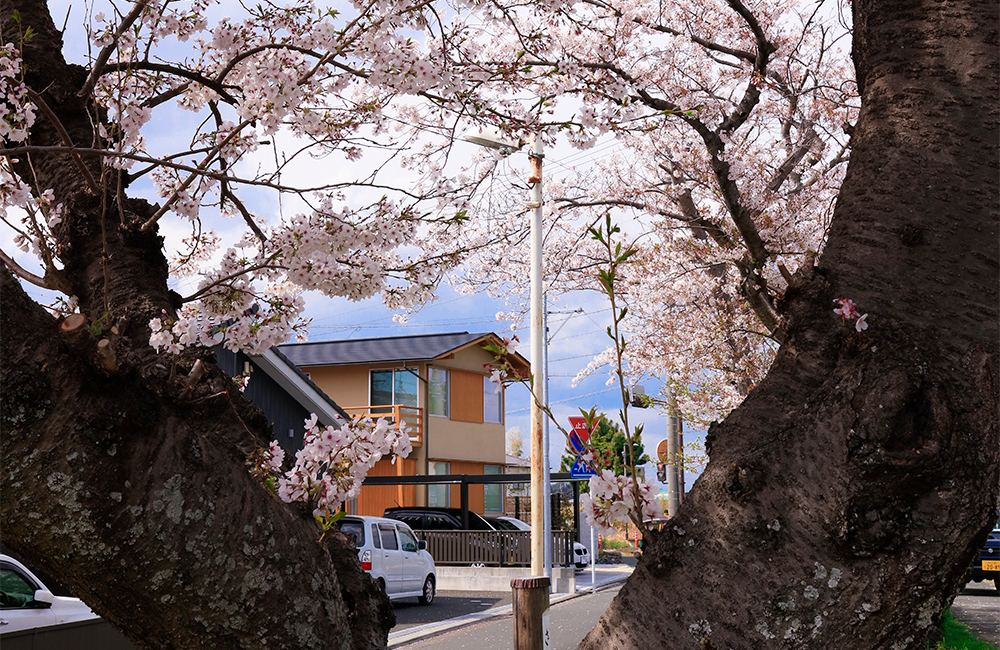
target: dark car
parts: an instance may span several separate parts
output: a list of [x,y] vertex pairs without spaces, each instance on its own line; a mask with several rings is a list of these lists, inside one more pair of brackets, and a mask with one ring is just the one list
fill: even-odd
[[[412,507],[398,507],[385,509],[383,516],[405,522],[411,528],[415,530],[467,530],[462,524],[462,510],[458,508]],[[478,513],[468,511],[468,530],[491,531],[495,529]]]
[[990,533],[985,544],[980,550],[979,554],[974,560],[966,575],[966,581],[978,581],[992,580],[996,590],[1000,593],[1000,523],[998,523]]

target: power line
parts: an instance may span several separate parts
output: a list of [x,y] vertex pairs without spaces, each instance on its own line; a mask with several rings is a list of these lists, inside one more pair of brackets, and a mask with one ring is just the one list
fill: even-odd
[[[604,390],[576,396],[573,397],[555,401],[550,401],[548,404],[549,406],[572,402],[577,400],[604,394],[620,389],[617,387],[612,387]],[[510,415],[520,413],[528,412],[531,408],[525,408],[512,411],[508,411],[507,414]]]

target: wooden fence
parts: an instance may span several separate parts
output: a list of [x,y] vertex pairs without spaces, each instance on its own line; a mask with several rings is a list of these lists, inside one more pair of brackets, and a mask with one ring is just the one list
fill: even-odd
[[[416,535],[427,542],[427,550],[434,559],[436,565],[447,566],[467,566],[476,565],[505,567],[510,566],[531,566],[531,531],[459,531],[415,530]],[[572,565],[574,561],[573,544],[575,536],[574,531],[552,531],[552,566]]]

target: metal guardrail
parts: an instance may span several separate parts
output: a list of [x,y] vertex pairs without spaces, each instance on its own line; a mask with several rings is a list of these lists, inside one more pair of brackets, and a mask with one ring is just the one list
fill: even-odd
[[[458,531],[414,530],[415,535],[427,542],[427,550],[434,559],[436,565],[447,566],[464,566],[477,565],[505,567],[510,566],[531,566],[531,531]],[[572,565],[574,561],[573,549],[574,531],[552,531],[552,562],[554,566]]]

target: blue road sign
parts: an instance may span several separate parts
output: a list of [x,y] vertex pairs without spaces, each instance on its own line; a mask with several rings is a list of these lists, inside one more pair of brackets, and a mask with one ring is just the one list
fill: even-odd
[[585,478],[596,475],[596,472],[584,461],[579,457],[577,457],[571,469],[571,477],[576,478]]
[[569,441],[569,445],[573,452],[578,455],[582,454],[586,451],[585,446],[576,430],[570,432]]

